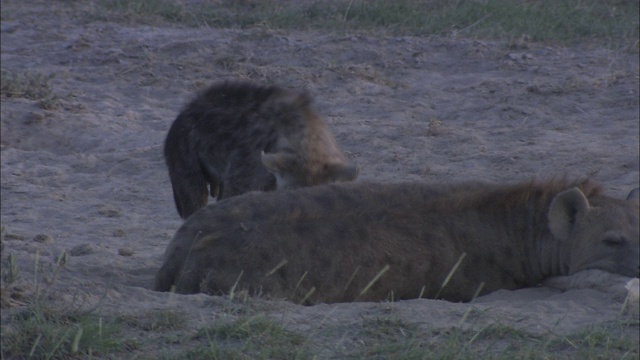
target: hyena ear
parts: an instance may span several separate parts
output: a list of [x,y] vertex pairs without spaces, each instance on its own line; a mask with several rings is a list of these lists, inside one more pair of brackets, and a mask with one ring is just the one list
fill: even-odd
[[551,202],[548,214],[549,227],[553,236],[560,240],[567,240],[572,232],[577,216],[589,210],[589,205],[588,200],[579,188],[573,188],[564,191],[556,195]]
[[265,153],[264,150],[261,154],[261,160],[263,165],[271,172],[275,174],[280,174],[286,172],[291,172],[297,167],[299,162],[296,156],[292,154],[286,153]]
[[359,174],[359,170],[357,166],[348,164],[339,163],[337,164],[327,164],[327,172],[332,181],[337,182],[347,182],[355,180]]
[[640,203],[640,187],[632,190],[631,190],[627,196],[626,200],[629,201],[633,201],[637,203]]

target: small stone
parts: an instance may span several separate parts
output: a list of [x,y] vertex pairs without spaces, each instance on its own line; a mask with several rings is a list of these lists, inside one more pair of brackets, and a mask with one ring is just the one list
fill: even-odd
[[74,256],[81,256],[90,254],[94,252],[94,251],[93,247],[89,244],[85,243],[74,247],[69,251],[69,255]]
[[21,235],[14,234],[10,234],[6,233],[4,236],[4,240],[25,240],[25,237]]
[[98,212],[99,214],[106,217],[112,218],[116,218],[121,217],[121,213],[119,210],[111,208],[105,207],[103,207],[98,210]]
[[133,249],[127,248],[122,248],[118,249],[118,254],[122,256],[126,256],[126,257],[134,255],[134,253]]
[[38,234],[32,239],[36,242],[43,243],[49,243],[53,242],[53,237],[49,235],[43,234]]

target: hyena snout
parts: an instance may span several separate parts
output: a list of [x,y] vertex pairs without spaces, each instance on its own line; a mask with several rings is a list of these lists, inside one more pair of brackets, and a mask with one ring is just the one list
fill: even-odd
[[291,153],[266,153],[262,152],[262,163],[276,178],[277,189],[285,189],[339,182],[347,182],[355,180],[359,173],[358,167],[354,165],[341,160],[319,164],[311,162]]

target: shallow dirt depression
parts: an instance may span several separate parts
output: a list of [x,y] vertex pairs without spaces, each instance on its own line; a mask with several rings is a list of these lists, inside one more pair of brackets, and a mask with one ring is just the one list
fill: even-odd
[[[250,319],[278,325],[296,340],[284,347],[298,350],[279,356],[247,351],[244,358],[313,358],[383,358],[443,351],[456,333],[472,354],[502,354],[507,348],[545,344],[560,356],[579,356],[584,333],[604,333],[604,339],[628,340],[611,354],[638,358],[638,314],[622,310],[624,298],[618,290],[575,289],[563,292],[546,287],[494,293],[467,304],[421,299],[388,303],[351,303],[308,307],[257,298],[167,294],[149,291],[166,246],[181,222],[174,207],[170,184],[162,155],[164,137],[176,115],[194,94],[214,81],[240,79],[309,90],[349,159],[360,166],[360,179],[383,182],[413,180],[436,182],[479,180],[502,182],[559,176],[590,176],[603,183],[607,193],[623,197],[639,182],[639,63],[637,51],[614,51],[598,46],[571,47],[532,43],[513,48],[501,42],[419,37],[401,37],[272,30],[260,27],[242,30],[194,28],[173,24],[153,26],[85,19],[65,4],[2,2],[1,210],[3,231],[3,273],[10,267],[5,260],[12,254],[20,274],[12,284],[3,280],[2,337],[20,326],[15,316],[37,300],[62,311],[91,310],[93,314],[118,324],[121,338],[131,339],[126,348],[95,354],[104,358],[179,358],[195,348],[247,349],[253,338],[206,338],[201,329]],[[151,320],[170,314],[178,319],[170,326],[161,326]],[[388,354],[375,346],[398,343],[401,349]],[[64,251],[69,255],[63,268],[56,274],[56,260]]]

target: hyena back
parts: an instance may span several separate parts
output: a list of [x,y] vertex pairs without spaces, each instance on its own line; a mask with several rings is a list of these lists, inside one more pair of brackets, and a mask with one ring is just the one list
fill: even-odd
[[597,182],[589,180],[556,179],[548,181],[529,181],[512,184],[494,184],[475,182],[441,184],[425,183],[363,183],[332,184],[273,193],[251,193],[206,207],[185,221],[167,247],[163,264],[156,276],[154,290],[182,293],[202,292],[217,295],[240,291],[272,298],[283,298],[307,304],[356,301],[382,301],[390,299],[437,298],[453,301],[471,301],[474,297],[500,289],[512,290],[537,286],[550,277],[573,275],[585,270],[598,270],[627,277],[638,277],[640,264],[639,189],[632,191],[625,200],[605,195]]
[[186,218],[206,205],[209,193],[218,200],[255,190],[261,191],[308,186],[326,183],[354,180],[357,176],[357,169],[347,161],[328,126],[312,107],[312,99],[307,93],[289,91],[276,86],[260,86],[244,82],[224,82],[210,87],[188,104],[171,126],[165,141],[164,154],[172,185],[176,207],[181,217]]

